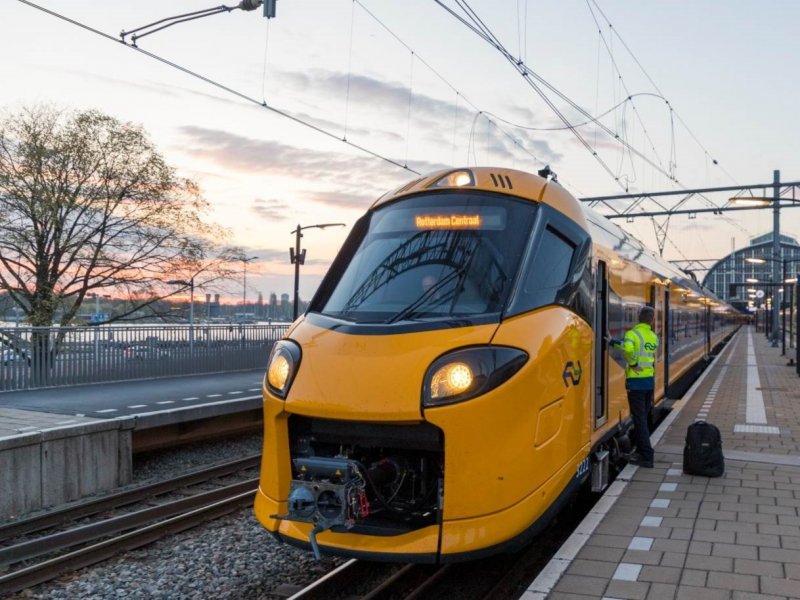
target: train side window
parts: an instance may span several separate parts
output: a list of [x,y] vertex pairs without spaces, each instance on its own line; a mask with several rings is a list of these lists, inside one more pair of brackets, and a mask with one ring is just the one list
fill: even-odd
[[545,227],[536,256],[523,276],[520,299],[521,306],[515,307],[520,311],[528,310],[556,302],[559,290],[567,281],[575,250],[575,246],[551,228]]

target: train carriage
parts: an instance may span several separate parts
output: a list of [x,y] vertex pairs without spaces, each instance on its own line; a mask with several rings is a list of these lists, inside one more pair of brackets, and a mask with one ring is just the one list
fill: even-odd
[[473,168],[441,172],[416,180],[380,198],[355,225],[306,312],[272,350],[264,383],[264,449],[255,512],[264,527],[282,540],[320,553],[409,562],[451,562],[517,548],[540,530],[578,487],[590,481],[596,491],[606,485],[609,470],[620,466],[630,424],[622,358],[606,346],[607,334],[619,336],[636,322],[638,310],[647,303],[656,309],[656,331],[662,340],[656,365],[656,405],[662,403],[671,387],[699,363],[736,327],[735,312],[603,217],[587,209],[552,180],[510,169]]

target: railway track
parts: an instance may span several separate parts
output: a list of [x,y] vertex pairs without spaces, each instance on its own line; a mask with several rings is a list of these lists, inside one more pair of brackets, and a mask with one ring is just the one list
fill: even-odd
[[566,511],[562,512],[534,541],[515,553],[495,555],[484,559],[460,563],[450,563],[442,566],[409,564],[403,565],[350,560],[302,589],[283,594],[273,592],[273,596],[282,596],[288,600],[423,600],[433,598],[449,598],[455,600],[504,600],[522,595],[528,585],[556,552],[596,501],[597,496],[586,493],[578,496]]
[[288,600],[331,600],[337,598],[343,598],[365,600],[380,600],[388,598],[396,598],[406,600],[418,600],[425,597],[426,592],[437,583],[449,571],[449,566],[441,566],[410,564],[400,565],[396,564],[368,562],[352,559],[323,576],[308,586],[291,595]]
[[[247,471],[258,467],[260,456],[253,456],[194,472],[177,478],[128,490],[27,519],[0,526],[0,596],[18,591],[55,578],[65,573],[103,561],[121,552],[134,549],[224,515],[251,504],[258,485],[258,477],[247,477]],[[235,478],[231,483],[220,482],[220,478]]]

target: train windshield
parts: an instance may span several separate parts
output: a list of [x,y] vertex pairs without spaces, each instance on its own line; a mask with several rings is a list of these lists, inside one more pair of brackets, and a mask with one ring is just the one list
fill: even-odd
[[322,314],[359,323],[380,323],[474,317],[502,312],[531,230],[537,204],[488,193],[439,193],[419,196],[382,207],[374,212],[350,259],[321,308]]

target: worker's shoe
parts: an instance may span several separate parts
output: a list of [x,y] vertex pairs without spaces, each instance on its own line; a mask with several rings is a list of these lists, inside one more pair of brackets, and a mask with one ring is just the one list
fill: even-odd
[[652,460],[645,460],[639,453],[633,453],[628,458],[629,465],[630,464],[646,468],[653,468],[654,464]]

